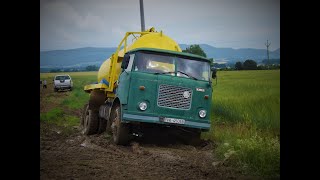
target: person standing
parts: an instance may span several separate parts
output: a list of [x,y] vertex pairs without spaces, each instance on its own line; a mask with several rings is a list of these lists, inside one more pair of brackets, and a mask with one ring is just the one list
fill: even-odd
[[47,88],[47,81],[45,79],[43,82],[43,88]]

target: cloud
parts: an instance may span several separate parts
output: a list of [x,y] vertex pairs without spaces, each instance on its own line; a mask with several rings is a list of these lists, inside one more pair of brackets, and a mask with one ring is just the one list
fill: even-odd
[[108,29],[108,27],[100,16],[94,15],[90,13],[89,12],[86,16],[82,17],[77,21],[76,22],[77,28],[79,28],[79,30],[85,30],[95,32],[104,32],[107,27]]
[[[240,47],[249,47],[257,48],[261,41],[268,39],[273,39],[273,47],[277,49],[280,45],[280,6],[278,0],[263,0],[259,1],[253,0],[197,0],[199,1],[189,0],[182,1],[176,0],[165,0],[161,1],[153,0],[144,0],[145,20],[145,24],[146,28],[154,26],[157,31],[163,30],[165,34],[171,37],[178,43],[206,43],[217,46]],[[84,46],[96,46],[113,47],[118,45],[127,31],[140,31],[140,23],[139,0],[89,0],[40,0],[40,35],[41,49],[45,49],[74,48]]]

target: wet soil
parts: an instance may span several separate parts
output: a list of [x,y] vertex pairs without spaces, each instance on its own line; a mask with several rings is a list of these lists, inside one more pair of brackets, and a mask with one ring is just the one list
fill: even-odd
[[[152,137],[149,135],[145,135],[150,138],[142,139],[138,138],[133,140],[128,146],[122,146],[114,145],[111,141],[111,137],[105,133],[98,135],[86,136],[81,134],[81,130],[79,126],[69,127],[64,127],[58,126],[53,123],[41,122],[40,127],[40,179],[125,179],[208,179],[257,179],[244,176],[238,171],[228,167],[216,159],[213,152],[215,147],[214,143],[209,141],[204,141],[197,146],[185,145],[173,138]],[[57,106],[62,98],[72,92],[55,93],[52,88],[42,90],[40,96],[40,112],[46,112]],[[68,110],[66,107],[66,113],[69,113],[80,118],[80,110]]]

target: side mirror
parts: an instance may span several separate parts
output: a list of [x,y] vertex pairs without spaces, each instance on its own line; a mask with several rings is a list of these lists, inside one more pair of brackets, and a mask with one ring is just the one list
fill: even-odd
[[217,70],[213,67],[211,69],[212,73],[212,77],[214,80],[217,76],[216,77]]
[[122,69],[126,69],[128,65],[130,58],[131,57],[127,54],[125,54],[122,62],[121,67]]

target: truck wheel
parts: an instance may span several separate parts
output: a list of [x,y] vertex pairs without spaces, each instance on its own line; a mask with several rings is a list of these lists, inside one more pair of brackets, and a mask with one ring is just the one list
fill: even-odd
[[106,131],[107,124],[107,120],[103,118],[100,118],[99,116],[99,125],[98,132],[96,133],[100,134]]
[[194,132],[192,135],[191,133],[190,139],[188,143],[189,144],[195,146],[196,146],[200,145],[201,141],[201,131],[198,131]]
[[198,146],[200,144],[201,140],[201,131],[199,130],[200,131],[185,132],[181,134],[180,138],[182,141],[184,143],[188,145]]
[[129,130],[128,126],[125,125],[127,124],[121,123],[121,109],[119,105],[115,105],[115,106],[112,110],[111,115],[112,115],[110,119],[112,122],[111,126],[113,139],[113,142],[118,145],[124,145],[128,144],[129,140]]
[[[110,117],[108,121],[107,119],[106,132],[110,135],[112,135],[112,131],[111,127],[112,123],[112,119],[111,118],[113,117]],[[112,115],[111,114],[111,116],[112,116]]]
[[86,103],[83,107],[82,114],[81,112],[80,126],[81,127],[83,128],[85,119],[86,118],[86,114],[88,110],[88,103]]
[[54,88],[54,92],[57,92],[59,90],[56,88]]
[[85,114],[84,124],[83,127],[82,134],[87,135],[91,135],[97,133],[99,122],[98,115],[98,111],[91,110],[90,111],[88,107]]

